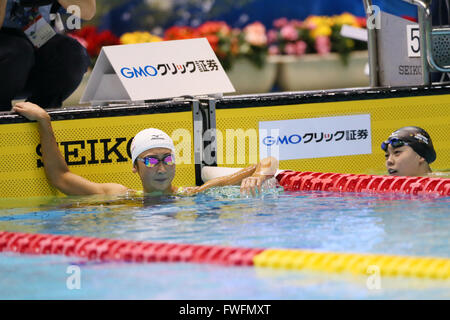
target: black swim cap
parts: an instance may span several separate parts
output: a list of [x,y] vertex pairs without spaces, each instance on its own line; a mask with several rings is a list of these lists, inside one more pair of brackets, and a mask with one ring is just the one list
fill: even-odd
[[395,138],[403,141],[408,143],[409,146],[418,154],[425,159],[428,163],[432,163],[436,158],[436,153],[433,146],[431,138],[427,132],[423,129],[419,127],[411,126],[403,127],[399,129],[394,132],[389,136],[388,140]]

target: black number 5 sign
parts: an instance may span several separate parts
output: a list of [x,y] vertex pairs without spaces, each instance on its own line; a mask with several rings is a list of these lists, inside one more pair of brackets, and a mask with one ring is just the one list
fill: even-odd
[[408,57],[420,57],[420,30],[418,25],[407,25],[407,41]]

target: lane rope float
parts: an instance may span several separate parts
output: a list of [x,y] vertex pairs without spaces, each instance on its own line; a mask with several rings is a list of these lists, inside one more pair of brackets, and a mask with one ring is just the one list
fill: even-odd
[[24,254],[40,255],[53,254],[81,257],[89,260],[106,261],[118,261],[144,263],[159,262],[183,262],[216,264],[228,266],[250,266],[291,270],[308,270],[335,273],[347,272],[367,275],[367,271],[370,266],[378,266],[381,275],[441,279],[450,279],[450,258],[400,256],[390,255],[343,253],[316,252],[307,250],[283,249],[246,248],[204,245],[153,242],[61,235],[36,234],[2,231],[0,235],[0,252],[14,252]]
[[417,177],[395,176],[385,176],[375,175],[330,173],[310,172],[283,171],[275,177],[286,191],[310,191],[315,190],[341,192],[357,192],[380,193],[399,193],[415,195],[429,195],[450,196],[450,178]]

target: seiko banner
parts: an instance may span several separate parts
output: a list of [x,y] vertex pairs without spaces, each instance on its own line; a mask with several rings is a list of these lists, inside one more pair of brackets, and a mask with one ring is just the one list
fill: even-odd
[[285,120],[259,122],[259,134],[260,158],[271,156],[277,157],[280,160],[286,160],[314,158],[366,154],[372,153],[371,132],[371,125],[370,114],[357,115],[332,117]]

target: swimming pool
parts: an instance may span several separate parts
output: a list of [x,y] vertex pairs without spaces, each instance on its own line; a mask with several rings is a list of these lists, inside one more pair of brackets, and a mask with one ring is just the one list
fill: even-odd
[[[135,198],[102,198],[96,197],[38,198],[17,201],[3,198],[0,202],[0,230],[35,233],[58,234],[161,242],[257,248],[299,248],[317,251],[441,257],[449,258],[450,218],[450,197],[375,194],[339,193],[319,191],[284,192],[280,189],[267,190],[257,198],[244,198],[239,196],[239,187],[226,187],[208,191],[195,197]],[[225,266],[189,263],[138,263],[89,261],[81,258],[54,255],[44,256],[22,255],[3,251],[0,255],[0,298],[5,299],[450,299],[450,281],[400,277],[381,277],[378,287],[367,285],[370,275],[336,274],[314,271],[288,271],[254,267]],[[80,270],[80,288],[70,288],[67,283],[72,265]]]

